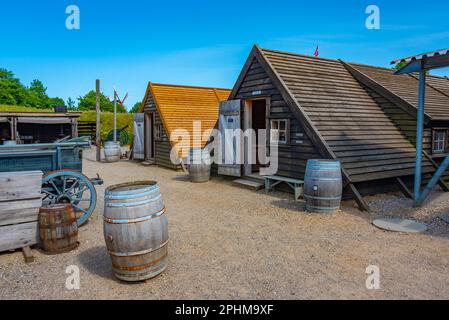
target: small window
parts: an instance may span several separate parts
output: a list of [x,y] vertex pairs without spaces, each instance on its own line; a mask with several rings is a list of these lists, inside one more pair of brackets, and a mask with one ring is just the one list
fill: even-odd
[[156,124],[154,128],[154,138],[157,140],[162,140],[162,139],[163,133],[162,135],[163,129],[162,124]]
[[281,120],[271,120],[270,137],[270,143],[287,144],[288,142],[288,120],[284,119],[279,119]]
[[443,153],[445,152],[446,142],[446,131],[434,131],[433,148],[433,152],[436,153]]

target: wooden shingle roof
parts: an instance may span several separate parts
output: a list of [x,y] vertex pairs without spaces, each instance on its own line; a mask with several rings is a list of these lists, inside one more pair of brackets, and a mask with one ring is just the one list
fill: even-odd
[[427,83],[431,86],[448,96],[449,96],[449,79],[446,77],[440,77],[431,75],[427,77]]
[[[226,89],[203,87],[158,84],[150,82],[148,87],[149,93],[151,93],[168,135],[171,136],[176,129],[186,130],[190,136],[190,139],[199,138],[203,147],[207,142],[200,136],[203,132],[214,128],[218,118],[219,103],[228,99],[229,95],[231,91]],[[201,121],[201,130],[198,136],[194,137],[193,125],[195,121]]]
[[[406,104],[414,108],[412,115],[416,113],[418,102],[418,91],[419,82],[416,76],[412,74],[398,75],[394,75],[394,72],[390,69],[376,67],[350,63],[348,65],[353,68],[363,77],[369,81],[380,90],[386,90],[388,95],[392,95],[401,100]],[[449,120],[449,97],[432,86],[431,83],[441,85],[442,81],[435,79],[435,77],[428,77],[427,82],[426,92],[425,111],[427,120]],[[449,88],[444,89],[449,91]]]
[[[414,171],[415,161],[415,148],[398,129],[381,108],[362,86],[351,74],[342,62],[265,49],[256,48],[256,56],[265,61],[265,67],[272,70],[271,75],[279,79],[278,83],[285,99],[291,97],[292,108],[297,108],[306,125],[311,128],[312,140],[320,142],[324,151],[330,156],[341,161],[345,173],[351,182],[360,182],[412,175]],[[424,172],[433,172],[433,168],[429,162],[425,160]]]

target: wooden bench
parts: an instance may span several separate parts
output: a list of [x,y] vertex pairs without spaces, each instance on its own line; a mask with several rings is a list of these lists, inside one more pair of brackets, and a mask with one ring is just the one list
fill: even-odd
[[294,190],[295,200],[297,201],[303,194],[304,181],[301,180],[284,177],[278,176],[266,176],[264,177],[265,181],[265,192],[267,193],[273,189],[276,186],[282,183],[286,183],[289,186]]

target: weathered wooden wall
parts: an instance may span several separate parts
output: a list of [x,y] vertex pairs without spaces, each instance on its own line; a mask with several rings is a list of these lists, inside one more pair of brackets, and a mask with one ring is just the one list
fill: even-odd
[[[179,166],[174,165],[171,161],[170,158],[171,145],[169,139],[169,138],[163,125],[162,120],[158,111],[151,93],[147,97],[147,99],[145,103],[144,112],[152,112],[154,116],[154,126],[162,124],[163,131],[162,132],[162,139],[155,139],[154,144],[155,142],[155,164],[171,169],[179,169]],[[154,127],[153,130],[154,133]]]
[[39,242],[38,227],[38,219],[39,209],[42,205],[41,194],[42,177],[43,173],[40,171],[26,172],[7,172],[0,173],[0,252],[4,251],[17,249],[36,244]]
[[[290,119],[290,140],[288,145],[279,145],[279,165],[277,175],[301,179],[304,178],[306,163],[308,159],[322,158],[306,135],[299,122],[292,112],[289,107],[264,70],[260,65],[256,59],[254,59],[237,93],[235,99],[254,99],[260,97],[270,97],[270,106],[269,119]],[[261,91],[257,96],[252,95],[254,91]]]

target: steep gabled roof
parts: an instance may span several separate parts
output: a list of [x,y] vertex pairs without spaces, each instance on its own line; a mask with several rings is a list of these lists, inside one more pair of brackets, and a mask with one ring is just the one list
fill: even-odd
[[[402,104],[407,104],[413,108],[411,115],[416,116],[416,111],[418,103],[418,91],[419,82],[416,76],[412,74],[398,75],[394,75],[394,72],[390,69],[376,67],[350,63],[347,65],[354,69],[361,78],[358,79],[361,81],[372,81],[367,85],[380,94],[389,96],[388,98],[398,99],[402,100]],[[449,96],[438,90],[431,84],[441,85],[441,81],[436,79],[436,77],[428,77],[426,91],[425,111],[427,120],[449,120]],[[449,91],[447,87],[445,90]]]
[[[342,162],[344,176],[350,182],[360,182],[412,175],[414,173],[415,149],[374,100],[345,67],[343,63],[339,61],[312,57],[291,53],[262,49],[256,46],[249,57],[249,61],[256,57],[304,127],[305,132],[319,149],[323,157],[335,158]],[[232,97],[237,91],[245,72],[245,67],[233,91]],[[424,172],[433,172],[431,164],[425,161]]]
[[427,83],[431,86],[438,90],[442,93],[448,96],[449,96],[449,79],[446,77],[442,77],[430,75],[428,76],[427,77]]
[[[177,129],[182,129],[187,130],[192,140],[194,138],[193,121],[201,121],[201,128],[200,135],[206,130],[213,129],[218,119],[219,103],[228,99],[231,90],[215,88],[161,84],[151,83],[150,81],[143,105],[149,94],[151,94],[164,125],[166,131],[169,136]],[[207,141],[203,141],[202,146],[206,144]]]

